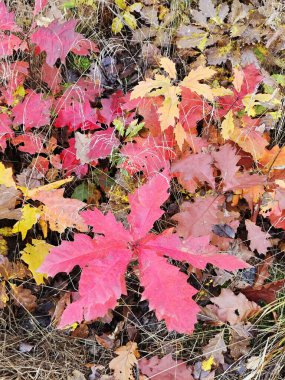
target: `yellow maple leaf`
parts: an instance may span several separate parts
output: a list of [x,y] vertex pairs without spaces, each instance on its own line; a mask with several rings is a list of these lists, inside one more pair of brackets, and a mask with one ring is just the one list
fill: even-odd
[[236,91],[240,92],[242,84],[243,84],[244,78],[244,73],[242,69],[239,68],[241,67],[236,67],[233,69],[234,73],[234,77],[233,84]]
[[38,219],[41,215],[41,211],[39,209],[28,204],[25,204],[22,209],[22,217],[13,227],[12,232],[15,233],[21,232],[22,236],[22,239],[25,239],[27,232],[27,231],[31,229],[35,223],[37,223]]
[[47,278],[47,275],[42,273],[38,273],[37,270],[43,262],[47,255],[49,254],[50,250],[53,246],[49,244],[44,240],[33,239],[31,244],[27,244],[23,251],[21,253],[21,259],[28,265],[29,269],[32,273],[37,285],[44,284],[44,278]]
[[180,85],[188,88],[192,91],[197,93],[199,95],[203,96],[210,101],[214,101],[214,95],[210,86],[209,85],[200,83],[201,80],[207,80],[211,78],[216,72],[216,71],[208,67],[199,66],[197,69],[190,71],[190,73],[184,78],[180,84]]
[[214,361],[214,357],[211,355],[209,358],[202,361],[202,369],[205,371],[210,371],[212,366],[215,362]]
[[177,74],[176,70],[175,63],[168,58],[166,57],[162,57],[160,60],[160,67],[162,67],[168,74],[171,79],[176,79]]
[[65,184],[72,181],[73,179],[73,177],[68,177],[68,178],[61,180],[45,185],[38,187],[32,188],[34,189],[29,189],[25,187],[19,186],[16,187],[21,190],[25,197],[29,198],[36,197],[36,195],[42,191],[47,191],[51,190],[56,189]]
[[165,94],[165,98],[163,103],[161,107],[159,107],[159,114],[160,112],[159,118],[161,126],[162,131],[166,130],[169,126],[174,126],[176,121],[176,118],[179,118],[179,110],[178,106],[179,102],[178,96],[180,92],[180,88],[172,86],[171,86]]
[[8,188],[12,187],[16,188],[15,182],[13,178],[13,173],[12,168],[6,168],[0,161],[0,185],[3,185],[7,187]]
[[175,127],[174,132],[176,141],[180,150],[182,151],[183,144],[187,137],[185,130],[180,122],[178,122]]
[[231,134],[234,130],[234,125],[233,112],[231,109],[226,115],[221,125],[221,129],[222,129],[221,133],[223,138],[225,139],[229,139],[231,135]]

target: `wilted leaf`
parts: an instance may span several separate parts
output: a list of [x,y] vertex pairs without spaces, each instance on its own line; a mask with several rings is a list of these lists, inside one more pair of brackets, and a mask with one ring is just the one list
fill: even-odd
[[180,360],[173,360],[171,354],[168,354],[159,359],[157,355],[149,359],[143,358],[139,360],[139,366],[140,370],[143,374],[148,376],[148,378],[153,378],[156,380],[173,380],[177,379],[184,380],[192,380],[194,379],[191,374],[191,369],[186,367],[186,363]]
[[10,284],[12,296],[14,300],[14,302],[17,306],[21,306],[27,310],[31,312],[35,309],[37,305],[36,300],[37,300],[36,296],[32,295],[32,292],[28,289],[24,288],[23,285],[18,286],[11,284]]
[[128,342],[126,346],[119,347],[115,352],[118,356],[113,359],[109,364],[110,369],[114,370],[114,376],[116,380],[135,380],[134,374],[134,370],[137,365],[137,355],[138,357],[137,344],[134,342]]
[[242,294],[235,295],[230,289],[222,289],[220,296],[210,298],[211,302],[212,302],[219,307],[213,309],[217,314],[220,320],[224,322],[228,322],[232,325],[234,325],[241,321],[243,321],[259,312],[260,308],[256,303],[250,301]]

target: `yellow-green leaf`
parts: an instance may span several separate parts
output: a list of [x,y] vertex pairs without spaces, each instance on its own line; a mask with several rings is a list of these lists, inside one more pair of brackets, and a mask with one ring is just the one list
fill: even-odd
[[43,262],[47,255],[49,254],[50,250],[53,246],[49,244],[44,240],[33,239],[31,244],[27,244],[25,248],[21,253],[21,259],[28,265],[29,269],[32,273],[35,280],[38,285],[44,283],[44,278],[47,278],[47,275],[42,273],[38,273],[37,270]]
[[22,211],[22,217],[13,227],[13,233],[16,233],[21,232],[22,236],[22,239],[25,239],[28,230],[30,230],[37,221],[41,214],[40,210],[39,209],[28,204],[27,204],[23,206]]
[[123,18],[125,23],[129,28],[133,30],[136,29],[137,25],[137,22],[135,16],[134,16],[130,13],[129,12],[125,12],[123,15]]
[[229,139],[231,134],[234,130],[234,124],[233,113],[231,109],[226,115],[221,125],[222,131],[221,133],[223,138],[225,139]]
[[121,9],[123,10],[126,9],[127,5],[125,0],[115,0],[115,4]]
[[119,17],[115,17],[113,20],[112,25],[112,32],[115,34],[119,33],[122,29],[123,28],[123,24]]

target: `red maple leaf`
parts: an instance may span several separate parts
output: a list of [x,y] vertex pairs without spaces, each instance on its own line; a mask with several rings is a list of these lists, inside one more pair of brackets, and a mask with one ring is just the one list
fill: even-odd
[[73,242],[65,241],[59,246],[52,249],[39,271],[51,275],[61,272],[68,273],[78,264],[82,269],[78,292],[74,295],[72,304],[68,305],[62,316],[60,327],[82,320],[91,320],[106,314],[109,309],[114,308],[121,294],[126,294],[126,287],[124,278],[128,263],[132,261],[138,261],[139,269],[139,277],[144,288],[143,299],[148,299],[150,308],[154,309],[159,320],[164,319],[169,330],[176,330],[182,333],[189,333],[193,331],[199,307],[191,297],[198,291],[187,283],[187,275],[181,273],[177,267],[169,263],[168,258],[190,263],[202,269],[209,262],[228,270],[234,270],[247,267],[246,263],[232,256],[216,254],[215,248],[209,250],[209,241],[203,237],[202,241],[190,239],[183,241],[170,229],[165,230],[162,234],[156,234],[150,231],[153,227],[154,222],[162,216],[163,212],[160,205],[167,201],[169,184],[164,175],[155,175],[150,181],[136,190],[129,198],[131,211],[127,218],[129,226],[128,230],[116,220],[113,214],[109,213],[104,216],[98,209],[86,211],[81,214],[86,223],[93,228],[95,235],[94,239],[84,234],[76,234]]

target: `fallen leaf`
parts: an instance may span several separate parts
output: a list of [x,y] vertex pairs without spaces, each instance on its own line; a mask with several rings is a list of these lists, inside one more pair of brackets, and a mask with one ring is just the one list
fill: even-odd
[[268,236],[268,234],[262,231],[261,227],[257,226],[253,222],[248,219],[245,222],[246,228],[248,232],[248,238],[250,241],[250,247],[252,251],[257,250],[259,254],[266,254],[267,250],[271,245],[269,241],[267,240]]
[[137,366],[137,354],[138,356],[137,348],[137,344],[134,342],[128,342],[126,346],[122,346],[118,348],[115,352],[118,356],[111,360],[109,364],[110,369],[114,370],[114,376],[116,380],[135,380],[134,374],[134,370]]
[[32,239],[32,244],[27,244],[23,251],[21,253],[21,259],[28,265],[29,269],[32,273],[37,285],[44,284],[44,278],[48,278],[46,274],[38,273],[37,270],[43,262],[45,258],[49,253],[50,250],[53,246],[47,243],[43,240]]
[[210,300],[218,307],[213,309],[216,313],[220,320],[224,322],[228,322],[232,325],[234,325],[249,318],[250,317],[256,314],[260,311],[260,307],[254,302],[250,301],[240,292],[237,296],[229,289],[222,288],[220,296],[216,297],[211,297]]
[[31,290],[25,288],[21,285],[17,286],[10,283],[11,291],[12,297],[13,295],[14,303],[18,306],[20,306],[31,312],[34,311],[37,305],[36,300],[38,299],[32,294]]
[[32,228],[34,224],[36,224],[41,214],[41,211],[37,208],[29,204],[25,204],[22,208],[21,210],[22,212],[22,216],[20,220],[13,226],[13,228],[12,232],[15,233],[21,233],[22,237],[22,240],[24,240],[28,231]]
[[276,281],[257,286],[249,287],[244,288],[240,290],[248,299],[255,302],[259,302],[261,300],[267,303],[270,303],[275,301],[277,296],[277,292],[284,288],[285,279],[281,279]]
[[177,380],[175,379],[183,380],[194,380],[191,374],[191,369],[186,367],[186,363],[181,360],[173,360],[171,354],[167,354],[169,355],[163,356],[160,360],[157,355],[149,359],[143,358],[139,360],[139,367],[141,372],[149,378],[157,380]]
[[224,353],[228,352],[227,351],[227,348],[224,339],[224,333],[220,332],[210,339],[208,344],[203,348],[203,355],[208,359],[212,358],[213,359],[211,363],[210,368],[206,369],[202,362],[202,366],[203,370],[208,371],[206,370],[210,371],[213,363],[217,366],[220,364],[224,364]]

